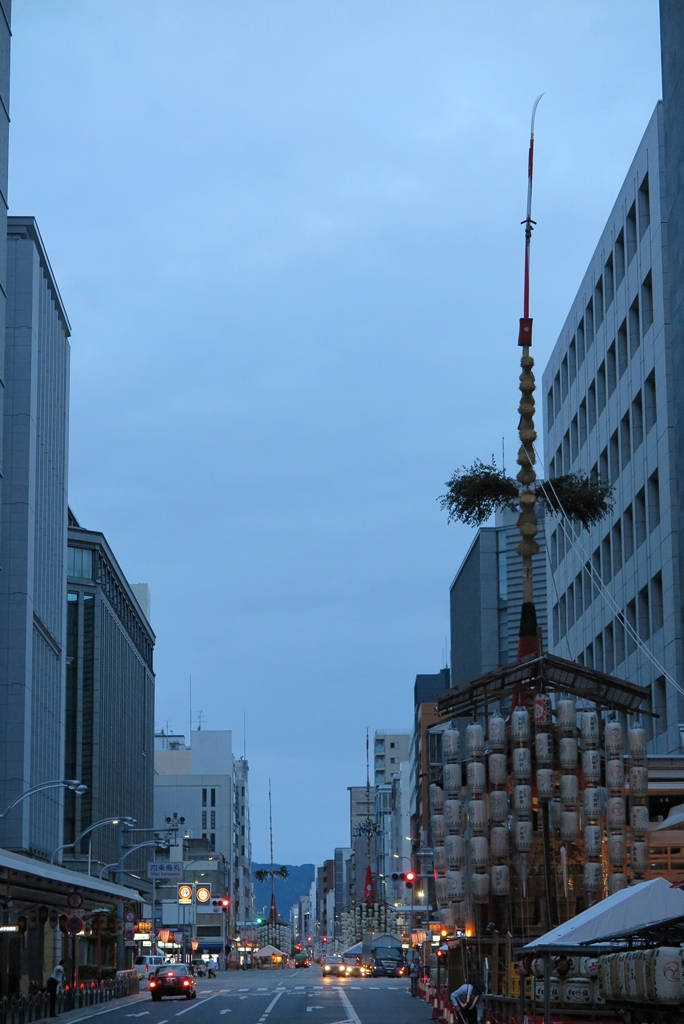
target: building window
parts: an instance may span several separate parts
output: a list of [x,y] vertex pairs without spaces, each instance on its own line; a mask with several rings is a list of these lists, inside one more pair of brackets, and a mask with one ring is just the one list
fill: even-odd
[[640,343],[639,310],[639,299],[637,295],[629,309],[629,334],[630,356],[634,356],[639,347]]
[[639,232],[642,239],[650,224],[650,202],[648,172],[644,178],[639,188],[638,195]]
[[637,246],[637,231],[636,206],[634,202],[627,213],[626,224],[627,264],[630,264],[636,252]]
[[580,448],[585,444],[587,437],[587,407],[586,398],[584,398],[580,404],[579,411],[579,440]]
[[93,554],[92,549],[80,548],[69,546],[67,553],[67,575],[72,578],[93,579]]
[[652,532],[660,522],[659,476],[657,469],[651,476],[648,481],[648,520],[649,532]]
[[639,591],[638,598],[638,633],[642,640],[647,640],[650,636],[649,596],[648,591],[648,586]]
[[207,805],[207,789],[203,787],[202,792],[202,807],[206,807]]
[[569,379],[570,385],[574,382],[577,370],[576,343],[574,336],[570,343],[568,351]]
[[210,797],[211,807],[215,807],[216,805],[216,792],[215,788],[212,788],[210,793]]
[[621,378],[627,368],[629,360],[627,327],[627,323],[624,319],[618,330],[617,344],[618,370],[619,377]]
[[586,344],[587,350],[590,348],[594,340],[594,320],[593,301],[591,298],[585,309],[585,324]]
[[582,365],[585,355],[585,344],[584,321],[582,318],[578,325],[576,337],[577,339],[577,355],[578,367]]
[[632,403],[632,428],[633,450],[636,451],[643,441],[643,407],[641,390],[639,391],[634,399]]
[[641,544],[645,541],[647,532],[646,521],[646,504],[645,489],[642,487],[635,497],[635,505],[636,547],[639,548]]
[[554,388],[550,388],[547,395],[547,419],[549,424],[552,424],[555,418],[554,412],[553,389]]
[[622,531],[621,524],[619,521],[613,526],[612,534],[613,573],[616,574],[622,569]]
[[627,562],[632,556],[634,552],[634,521],[632,504],[630,504],[625,511],[623,518],[624,561]]
[[612,252],[606,261],[604,273],[605,289],[605,305],[606,311],[610,306],[614,297],[614,268]]
[[582,574],[581,572],[576,575],[574,587],[575,601],[575,617],[578,621],[583,613],[583,591]]
[[666,680],[664,676],[659,676],[654,681],[652,685],[652,700],[653,712],[658,716],[655,720],[655,729],[657,734],[661,734],[667,730]]
[[211,828],[215,830],[216,824],[216,812],[212,810],[211,813]]
[[641,292],[641,306],[642,330],[644,337],[653,323],[653,292],[651,272],[649,271],[642,285]]
[[631,440],[630,415],[628,411],[621,420],[620,435],[620,444],[621,466],[623,470],[629,462],[631,458]]
[[214,833],[211,833],[210,838],[210,842],[211,850],[215,852],[216,846],[216,838]]
[[636,629],[636,601],[633,599],[627,604],[625,617],[627,626],[630,627],[626,630],[627,634],[627,655],[632,654],[636,649],[636,643],[635,639]]
[[602,565],[603,571],[602,576],[602,580],[605,584],[609,583],[612,577],[612,569],[611,548],[610,533],[604,539],[602,543]]
[[596,424],[597,419],[596,404],[596,387],[595,382],[592,382],[588,389],[587,396],[589,433],[593,429]]
[[622,229],[616,237],[615,248],[615,261],[616,283],[618,288],[625,275],[625,251],[624,232]]
[[607,353],[607,382],[608,396],[611,396],[617,385],[617,371],[616,348],[614,341],[610,346]]
[[565,356],[562,361],[561,366],[561,398],[563,401],[567,397],[569,382],[568,363],[567,356]]
[[604,313],[603,281],[601,276],[599,278],[594,291],[595,328],[598,329],[603,321]]
[[644,388],[645,402],[645,424],[647,435],[656,422],[656,387],[655,370],[652,370],[646,379]]
[[605,671],[610,674],[614,671],[615,664],[614,659],[614,633],[612,623],[606,627],[604,634],[604,651]]
[[616,665],[620,665],[625,660],[625,632],[624,625],[621,619],[616,619],[614,632],[615,638],[615,661]]
[[202,828],[205,829],[207,828],[207,812],[203,810],[202,815]]
[[663,593],[662,577],[661,573],[657,573],[653,578],[651,582],[651,607],[652,629],[654,633],[663,627],[664,622]]
[[618,432],[617,429],[610,438],[610,480],[611,484],[615,483],[619,475],[620,469],[619,442]]
[[598,414],[600,415],[606,405],[606,377],[605,362],[602,362],[598,370],[597,377],[597,390]]

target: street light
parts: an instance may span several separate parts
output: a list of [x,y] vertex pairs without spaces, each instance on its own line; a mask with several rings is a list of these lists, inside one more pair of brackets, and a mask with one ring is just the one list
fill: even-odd
[[154,840],[142,842],[128,849],[124,852],[117,862],[102,866],[99,877],[102,881],[104,872],[113,867],[117,869],[117,875],[122,869],[121,867],[124,859],[134,852],[142,848],[153,847],[161,849],[168,849],[170,844],[165,840]]
[[136,824],[136,819],[129,816],[121,816],[103,819],[93,824],[81,832],[79,836],[71,843],[60,846],[51,855],[50,863],[54,865],[57,854],[63,850],[69,848],[75,848],[84,837],[90,833],[90,838],[88,846],[88,877],[91,873],[92,833],[101,827],[112,824],[116,825],[122,822],[129,824]]
[[78,780],[68,779],[70,780],[58,780],[42,783],[35,786],[31,787],[12,802],[4,811],[0,813],[0,820],[4,818],[12,809],[25,799],[34,794],[53,788],[66,788],[73,791],[79,796],[83,795],[88,790],[88,786],[82,783]]

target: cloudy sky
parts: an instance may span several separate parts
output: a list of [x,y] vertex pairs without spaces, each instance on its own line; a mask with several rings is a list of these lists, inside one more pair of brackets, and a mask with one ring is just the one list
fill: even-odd
[[348,840],[348,785],[364,782],[364,728],[411,728],[413,677],[442,667],[448,645],[448,587],[473,535],[465,528],[448,527],[435,499],[455,467],[514,445],[527,140],[532,101],[544,91],[538,114],[532,299],[538,368],[544,365],[661,88],[657,0],[269,0],[13,0],[9,212],[36,215],[72,324],[70,502],[83,526],[104,531],[130,581],[149,581],[156,634],[157,725],[188,732],[188,679],[193,679],[193,725],[232,730],[240,754],[246,713],[255,860],[268,857],[267,780],[273,778],[276,860],[320,862]]

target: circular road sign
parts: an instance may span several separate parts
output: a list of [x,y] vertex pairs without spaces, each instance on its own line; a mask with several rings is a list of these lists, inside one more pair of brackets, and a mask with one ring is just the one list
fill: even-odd
[[84,926],[83,919],[75,915],[67,919],[66,926],[67,932],[72,935],[77,935],[83,930]]
[[178,886],[178,898],[179,902],[188,902],[192,901],[193,889],[192,885],[186,884],[182,884]]
[[130,911],[126,911],[125,916],[125,921],[131,923],[135,922],[135,916],[134,912],[129,910]]
[[67,895],[66,901],[69,908],[73,909],[77,909],[83,906],[83,897],[81,893],[77,891],[73,891]]
[[196,888],[195,895],[196,901],[199,903],[205,904],[209,902],[211,897],[211,891],[210,887],[201,885]]

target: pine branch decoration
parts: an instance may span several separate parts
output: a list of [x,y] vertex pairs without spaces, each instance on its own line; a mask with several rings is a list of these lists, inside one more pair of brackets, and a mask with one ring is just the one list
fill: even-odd
[[[438,498],[441,508],[448,512],[448,521],[459,521],[471,526],[482,526],[496,510],[516,509],[519,497],[519,484],[497,467],[494,456],[488,465],[477,458],[472,466],[459,468],[446,483],[447,492]],[[583,473],[570,473],[535,485],[536,500],[551,514],[565,513],[574,522],[578,522],[586,529],[605,518],[613,507],[611,486]]]

